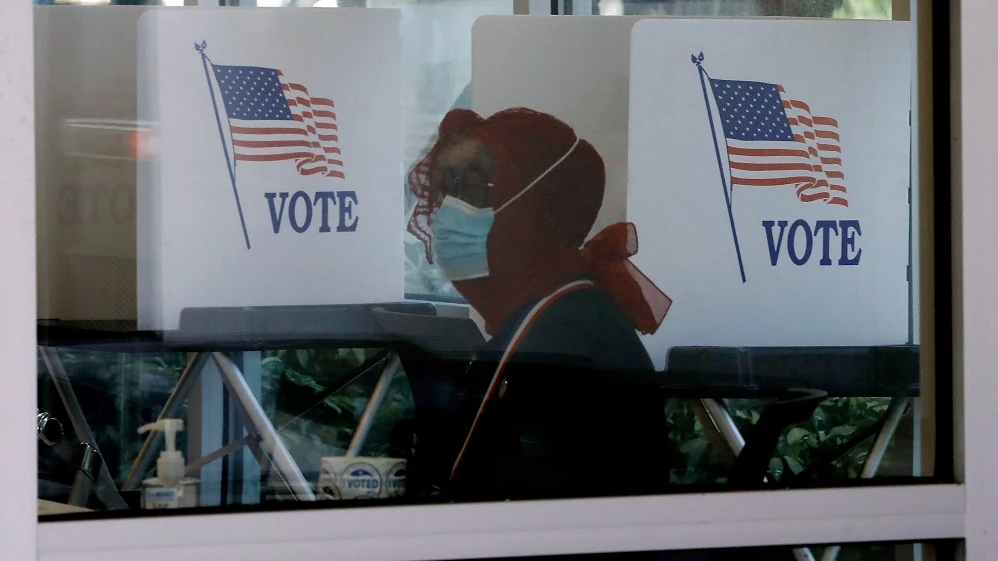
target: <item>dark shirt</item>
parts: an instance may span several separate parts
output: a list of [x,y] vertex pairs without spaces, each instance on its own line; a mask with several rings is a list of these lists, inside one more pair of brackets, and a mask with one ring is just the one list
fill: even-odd
[[[496,499],[634,495],[662,492],[668,479],[664,403],[656,382],[652,363],[628,316],[607,293],[595,288],[584,288],[561,296],[536,318],[504,371],[502,389],[488,404],[447,493],[455,498]],[[515,314],[476,357],[461,380],[463,400],[455,427],[461,435],[453,445],[459,448],[478,409],[501,356],[525,316],[534,306],[533,302]]]

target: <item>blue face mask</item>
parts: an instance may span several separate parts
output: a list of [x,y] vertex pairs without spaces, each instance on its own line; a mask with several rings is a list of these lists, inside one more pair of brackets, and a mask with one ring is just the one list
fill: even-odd
[[493,208],[477,208],[463,200],[447,195],[433,218],[432,227],[434,238],[433,244],[437,263],[446,277],[452,281],[467,280],[489,276],[487,249],[487,240],[494,218]]
[[432,227],[434,238],[433,245],[437,263],[446,277],[452,281],[468,280],[485,277],[490,274],[488,262],[487,239],[496,214],[502,211],[537,184],[570,155],[580,143],[577,136],[574,142],[567,152],[523,189],[497,209],[487,208],[478,208],[458,198],[447,195],[433,218]]

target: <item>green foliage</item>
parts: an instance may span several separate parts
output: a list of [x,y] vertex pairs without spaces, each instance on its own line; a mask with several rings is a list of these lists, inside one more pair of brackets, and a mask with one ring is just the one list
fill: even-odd
[[[374,357],[378,349],[300,349],[293,351],[281,350],[267,353],[264,359],[264,408],[274,422],[290,451],[305,473],[318,474],[322,457],[343,455],[348,448],[359,420],[381,372],[380,368],[375,368],[362,377],[333,394],[323,398],[329,389],[347,382],[346,378],[358,367]],[[411,392],[404,376],[395,376],[378,411],[360,455],[379,456],[404,456],[410,443],[399,430],[414,415]]]
[[[808,421],[790,427],[780,439],[774,457],[770,463],[770,472],[775,480],[780,480],[788,470],[796,474],[813,464],[821,456],[844,445],[859,431],[877,422],[887,410],[890,400],[886,398],[833,398],[823,402]],[[673,453],[670,480],[677,484],[702,484],[725,483],[728,471],[704,435],[702,427],[687,402],[678,400],[669,404],[667,411]],[[866,447],[861,446],[831,463],[828,470],[818,473],[821,478],[855,478],[860,472],[867,455]],[[740,431],[747,435],[758,420],[767,402],[759,400],[729,400],[727,405]]]
[[832,17],[843,19],[876,19],[889,20],[892,16],[892,0],[843,0],[841,5],[834,10]]

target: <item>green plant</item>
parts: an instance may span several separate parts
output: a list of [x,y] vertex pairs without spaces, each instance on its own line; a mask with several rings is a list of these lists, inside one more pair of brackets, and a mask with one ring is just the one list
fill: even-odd
[[[871,398],[853,397],[826,399],[807,421],[789,427],[778,442],[775,455],[770,464],[770,472],[778,481],[788,469],[796,474],[812,464],[821,456],[845,444],[859,431],[877,422],[887,410],[890,400],[886,398]],[[667,412],[672,448],[672,469],[670,480],[677,484],[705,484],[726,482],[728,470],[710,444],[699,422],[687,402],[677,400],[670,403]],[[858,475],[867,456],[868,442],[832,462],[829,469],[821,473],[822,477],[839,478],[854,478]],[[727,405],[740,431],[746,435],[758,420],[767,402],[760,400],[728,400]]]
[[832,17],[843,19],[883,19],[887,20],[891,19],[892,13],[892,0],[843,0],[840,6],[834,10]]
[[[318,475],[322,457],[343,455],[353,439],[357,425],[381,373],[381,367],[376,367],[329,396],[328,390],[347,383],[359,367],[375,357],[379,349],[305,349],[272,351],[265,354],[263,380],[264,408],[277,427],[287,447],[304,472]],[[386,396],[378,409],[360,454],[371,456],[404,456],[410,443],[400,428],[414,416],[411,393],[404,375],[396,375],[390,385]]]

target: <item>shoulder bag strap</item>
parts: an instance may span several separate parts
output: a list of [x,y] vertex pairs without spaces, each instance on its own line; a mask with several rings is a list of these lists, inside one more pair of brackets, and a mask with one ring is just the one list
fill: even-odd
[[566,294],[577,290],[594,286],[593,281],[579,280],[567,284],[540,300],[524,318],[512,337],[500,360],[477,412],[470,429],[452,467],[451,477],[452,481],[467,450],[483,414],[502,380],[504,370],[519,345],[543,311],[549,307],[555,300]]

